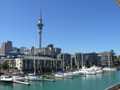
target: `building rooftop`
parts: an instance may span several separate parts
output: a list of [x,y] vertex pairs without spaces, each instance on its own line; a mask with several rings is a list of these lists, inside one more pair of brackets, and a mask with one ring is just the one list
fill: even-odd
[[40,56],[34,56],[36,57],[32,56],[24,56],[24,59],[31,60],[35,59],[36,60],[47,60],[54,61],[52,60],[62,61],[60,59],[50,58],[52,57]]

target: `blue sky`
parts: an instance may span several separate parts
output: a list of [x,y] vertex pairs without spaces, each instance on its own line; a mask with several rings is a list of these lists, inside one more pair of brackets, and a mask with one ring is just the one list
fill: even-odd
[[35,41],[36,46],[38,46],[37,40],[38,41],[37,37],[38,37],[36,24],[38,18],[40,14],[40,9],[42,9],[42,13],[43,15],[44,21],[43,42],[43,46],[45,46],[50,43],[52,43],[57,47],[63,48],[63,52],[72,52],[70,53],[79,52],[91,52],[98,51],[96,52],[103,51],[113,49],[117,52],[119,53],[120,47],[120,7],[116,4],[116,0],[1,0],[0,3],[0,42],[4,41],[9,40],[13,41],[14,46],[21,47],[19,46],[24,46],[29,47],[33,46]]

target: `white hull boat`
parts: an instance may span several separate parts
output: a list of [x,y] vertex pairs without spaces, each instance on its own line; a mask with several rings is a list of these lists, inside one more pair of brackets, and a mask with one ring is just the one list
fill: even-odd
[[17,83],[21,84],[30,85],[30,83],[26,81],[25,80],[23,77],[15,76],[2,75],[1,77],[0,75],[0,80],[1,82],[12,83]]
[[102,69],[104,70],[102,71],[117,71],[117,69],[115,68],[106,67]]
[[63,73],[56,73],[54,76],[57,78],[64,78],[71,77],[73,74],[73,72],[67,72]]
[[79,75],[80,74],[80,70],[76,70],[78,71],[73,71],[73,75]]
[[25,76],[25,79],[31,81],[40,81],[41,79],[37,76]]
[[82,67],[81,71],[80,69],[80,74],[91,75],[96,75],[96,71],[90,68]]
[[12,76],[3,75],[1,76],[0,77],[0,81],[3,82],[13,82],[13,80]]
[[96,70],[96,74],[100,74],[103,73],[103,70]]
[[25,79],[31,81],[38,81],[42,80],[42,77],[34,75],[35,74],[28,74],[29,75],[25,76]]
[[93,66],[91,67],[90,68],[90,69],[95,71],[97,73],[95,74],[99,74],[103,73],[103,69],[101,67]]

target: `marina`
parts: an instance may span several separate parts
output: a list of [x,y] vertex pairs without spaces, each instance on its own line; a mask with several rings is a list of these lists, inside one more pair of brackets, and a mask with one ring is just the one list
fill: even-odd
[[22,89],[29,90],[39,90],[37,89],[44,90],[67,90],[65,89],[74,90],[72,89],[79,90],[96,90],[97,87],[97,90],[107,90],[105,89],[111,86],[119,83],[120,81],[120,71],[115,71],[117,72],[107,72],[103,74],[91,75],[86,75],[86,77],[82,76],[72,78],[74,79],[70,79],[56,80],[55,82],[51,82],[45,81],[47,82],[41,81],[31,81],[31,85],[30,86],[22,84],[12,83],[14,84],[10,83],[12,84],[8,83],[4,84],[1,82],[0,83],[0,90],[24,90]]
[[[26,0],[11,0],[3,0],[0,4],[1,8],[0,22],[1,22],[0,29],[1,27],[0,34],[0,90],[120,90],[120,54],[119,35],[120,31],[119,22],[120,13],[118,6],[120,6],[120,0],[98,0],[100,1],[92,0],[52,0],[30,0],[29,2]],[[114,5],[114,1],[118,3]]]

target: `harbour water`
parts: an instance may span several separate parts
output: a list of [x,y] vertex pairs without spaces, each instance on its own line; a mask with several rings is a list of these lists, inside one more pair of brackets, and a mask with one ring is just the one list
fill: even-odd
[[58,80],[55,82],[50,82],[46,81],[42,82],[31,82],[32,85],[29,86],[21,84],[10,84],[0,83],[0,90],[103,90],[111,85],[118,83],[120,83],[120,71],[118,71],[116,72],[106,73],[97,75],[93,75],[84,77],[82,76],[73,78],[73,79]]

